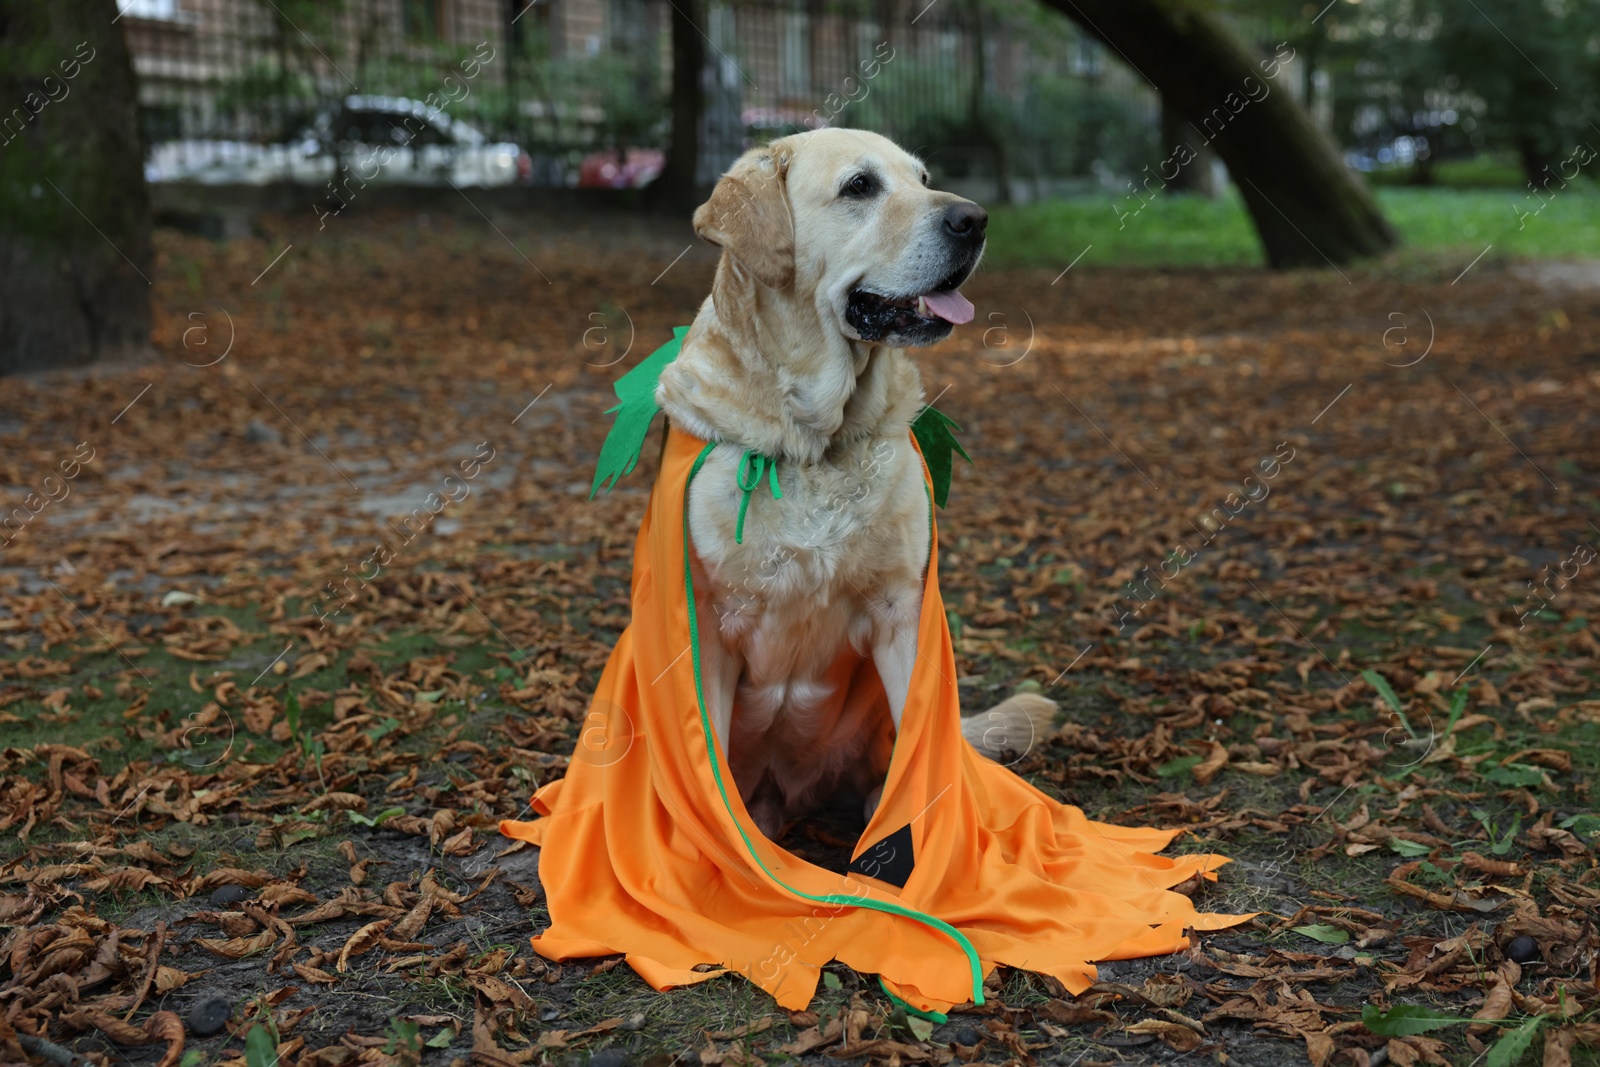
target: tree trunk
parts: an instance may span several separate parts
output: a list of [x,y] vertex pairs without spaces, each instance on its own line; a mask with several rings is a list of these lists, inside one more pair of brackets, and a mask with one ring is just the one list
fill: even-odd
[[645,192],[647,203],[655,209],[677,212],[688,212],[698,205],[701,191],[697,182],[701,118],[704,107],[705,40],[701,32],[701,17],[705,8],[703,0],[674,0],[671,17],[671,139],[661,173]]
[[1364,183],[1344,165],[1336,148],[1292,97],[1285,84],[1274,82],[1293,53],[1285,45],[1274,59],[1259,62],[1214,16],[1190,6],[1193,0],[1044,0],[1109,45],[1150,82],[1199,133],[1189,144],[1194,153],[1209,144],[1220,155],[1240,188],[1271,266],[1278,269],[1344,263],[1385,251],[1399,242]]
[[874,15],[879,36],[883,43],[891,44],[901,36],[899,20],[896,16],[896,0],[873,0]]
[[1006,154],[1004,137],[996,132],[985,113],[985,105],[988,95],[989,65],[986,45],[988,38],[981,0],[969,0],[967,7],[967,23],[972,54],[972,76],[969,88],[968,113],[968,137],[986,153],[995,185],[994,203],[1012,204],[1012,195],[1009,162]]
[[[1170,193],[1197,193],[1213,199],[1218,192],[1211,178],[1214,153],[1208,148],[1199,152],[1197,158],[1177,171],[1176,175],[1168,180],[1164,191]],[[1169,100],[1163,97],[1160,112],[1161,134],[1160,144],[1164,157],[1180,144],[1194,144],[1198,139],[1195,132]]]
[[151,218],[133,72],[114,0],[42,5],[34,0],[0,0],[0,374],[81,365],[97,361],[141,356],[149,351],[150,322]]
[[1434,165],[1437,159],[1438,134],[1435,129],[1429,141],[1428,154],[1424,157],[1417,158],[1413,165],[1411,173],[1408,177],[1408,184],[1413,186],[1430,187],[1435,184],[1435,176]]
[[1528,185],[1547,190],[1552,177],[1559,181],[1553,169],[1561,158],[1560,154],[1550,150],[1548,143],[1533,133],[1521,133],[1516,138],[1516,146],[1524,175]]
[[524,134],[520,108],[521,88],[521,76],[520,71],[525,45],[525,28],[518,23],[518,16],[525,12],[521,0],[509,0],[506,23],[503,32],[506,55],[503,70],[503,84],[505,88],[505,114],[502,120],[505,136],[520,143],[528,144]]

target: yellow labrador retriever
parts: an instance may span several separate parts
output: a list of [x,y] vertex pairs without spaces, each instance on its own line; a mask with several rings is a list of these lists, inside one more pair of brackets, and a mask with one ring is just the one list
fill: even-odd
[[[930,520],[921,461],[910,444],[909,426],[925,403],[919,374],[903,348],[936,343],[975,314],[959,289],[983,256],[987,215],[976,203],[930,188],[923,163],[882,136],[856,130],[826,129],[780,139],[737,160],[693,218],[696,233],[723,250],[711,292],[658,386],[657,403],[678,426],[697,437],[733,445],[712,452],[689,497],[693,589],[702,643],[707,710],[751,816],[770,839],[836,789],[855,789],[873,812],[882,783],[869,781],[865,724],[829,710],[827,672],[848,643],[872,658],[898,730],[913,670]],[[1019,694],[984,715],[964,719],[963,733],[987,757],[1024,747],[1055,713],[1054,701]],[[744,449],[777,460],[783,499],[749,499],[737,486]]]

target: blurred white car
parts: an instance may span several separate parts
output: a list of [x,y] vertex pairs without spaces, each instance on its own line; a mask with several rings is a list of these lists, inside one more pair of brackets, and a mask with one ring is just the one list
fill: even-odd
[[492,142],[474,127],[435,108],[401,97],[349,96],[338,106],[324,110],[304,131],[286,143],[271,144],[218,140],[176,140],[153,144],[145,167],[149,182],[187,181],[208,184],[263,184],[283,182],[316,186],[334,180],[337,165],[345,167],[343,181],[398,185],[490,187],[526,183],[532,171],[529,155],[513,142]]

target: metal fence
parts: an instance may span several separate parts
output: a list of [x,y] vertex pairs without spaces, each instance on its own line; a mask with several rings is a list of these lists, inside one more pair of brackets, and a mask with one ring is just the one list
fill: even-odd
[[[445,184],[643,185],[657,172],[669,134],[670,0],[119,0],[134,61],[153,180],[320,183],[352,157],[381,148],[390,180]],[[700,173],[709,182],[743,149],[776,136],[825,124],[870,127],[924,153],[942,178],[999,180],[1005,187],[1122,170],[1150,158],[1160,119],[1156,94],[1063,19],[1024,0],[736,0],[706,4],[700,26],[706,43]]]

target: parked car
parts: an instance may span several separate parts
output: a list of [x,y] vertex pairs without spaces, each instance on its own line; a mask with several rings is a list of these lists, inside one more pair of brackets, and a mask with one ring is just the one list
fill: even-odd
[[578,187],[583,188],[610,188],[615,189],[642,188],[658,177],[664,167],[664,153],[657,149],[647,148],[628,148],[620,155],[614,150],[591,153],[582,159],[578,173]]
[[[629,147],[621,152],[610,150],[588,153],[580,161],[577,183],[580,188],[643,188],[659,176],[664,166],[665,155],[660,149]],[[742,138],[738,151],[757,145],[765,144],[776,138],[825,126],[827,122],[812,114],[792,109],[764,108],[746,108],[739,114],[740,127],[733,135]]]
[[743,110],[741,118],[745,131],[745,143],[746,147],[766,144],[775,139],[829,126],[829,121],[819,112],[807,112],[791,108],[750,107]]
[[318,185],[333,180],[338,165],[365,183],[414,185],[502,186],[528,182],[532,167],[528,153],[512,142],[493,142],[473,126],[442,111],[405,98],[354,95],[319,113],[307,127],[285,142],[270,144],[223,140],[177,140],[154,144],[146,165],[146,180],[256,185],[277,182]]

